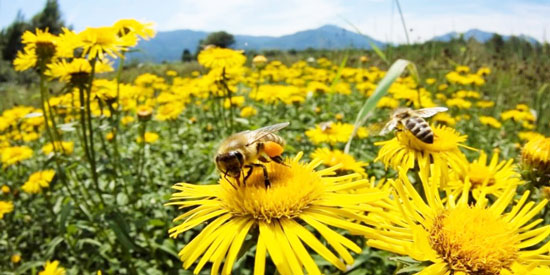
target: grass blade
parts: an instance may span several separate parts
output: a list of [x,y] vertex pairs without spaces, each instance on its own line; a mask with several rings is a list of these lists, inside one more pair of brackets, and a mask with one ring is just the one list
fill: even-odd
[[350,148],[351,142],[356,133],[359,128],[366,120],[370,115],[371,111],[375,108],[378,102],[387,92],[389,88],[393,83],[402,73],[408,66],[413,73],[416,69],[409,60],[400,59],[394,62],[382,80],[378,84],[374,92],[366,101],[357,115],[353,131],[345,147],[345,152],[348,153]]
[[368,42],[371,47],[371,48],[386,64],[390,64],[390,62],[386,56],[378,46],[374,43],[370,37],[362,33],[361,32],[356,26],[349,21],[344,18],[341,18],[347,23],[359,34],[367,39]]

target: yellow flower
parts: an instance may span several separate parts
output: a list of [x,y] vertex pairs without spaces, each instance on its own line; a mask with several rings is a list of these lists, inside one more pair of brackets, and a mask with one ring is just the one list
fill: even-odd
[[426,84],[431,85],[435,83],[436,81],[436,79],[434,78],[429,78],[425,80]]
[[256,66],[261,66],[267,63],[267,61],[268,61],[266,57],[262,55],[258,55],[253,58],[252,63]]
[[476,102],[476,106],[480,107],[481,108],[490,108],[494,106],[495,104],[495,102],[491,101],[483,100]]
[[456,72],[461,73],[468,73],[470,72],[470,68],[467,66],[457,66],[455,69]]
[[[117,30],[119,36],[131,35],[138,36],[145,40],[150,40],[148,39],[155,36],[155,32],[152,27],[154,25],[151,23],[142,23],[134,19],[121,19],[116,22],[112,27]],[[135,46],[134,44],[130,46]],[[137,39],[134,40],[137,42]],[[131,38],[128,40],[132,40]]]
[[15,264],[19,263],[21,260],[21,255],[17,253],[18,254],[13,254],[10,258],[11,262]]
[[10,201],[0,201],[0,219],[3,219],[4,215],[13,211],[14,207],[12,202]]
[[105,136],[106,140],[108,141],[112,141],[114,139],[115,135],[113,131],[108,132]]
[[[316,125],[315,129],[310,129],[306,131],[306,135],[314,144],[327,143],[334,145],[334,144],[347,142],[352,133],[353,133],[354,125],[340,122],[335,123],[331,122],[327,122]],[[364,127],[360,127],[357,133],[357,137],[362,138],[366,138],[368,135],[368,130]]]
[[468,109],[471,107],[472,103],[469,101],[465,100],[461,98],[451,98],[446,101],[446,105],[450,107],[456,107],[460,109]]
[[443,123],[449,126],[454,126],[456,123],[456,119],[452,117],[449,113],[445,112],[443,112],[435,115],[432,119],[433,122],[436,122]]
[[448,87],[448,85],[446,84],[440,84],[439,86],[438,84],[438,89],[439,91],[443,91],[447,89]]
[[121,123],[124,125],[126,125],[133,122],[135,120],[133,116],[125,116],[121,118]]
[[162,121],[169,120],[173,120],[177,118],[183,111],[185,107],[181,102],[175,101],[170,103],[169,103],[159,106],[158,110],[157,111],[157,115],[154,117],[158,120]]
[[18,52],[13,62],[14,68],[17,71],[24,71],[30,68],[31,68],[35,67],[38,60],[38,57],[33,53],[24,50]]
[[482,124],[490,126],[494,128],[501,128],[502,124],[496,119],[494,117],[486,116],[480,116],[479,119]]
[[527,141],[539,138],[544,138],[545,136],[537,132],[531,131],[524,131],[518,133],[518,136],[520,140]]
[[463,172],[458,173],[458,178],[450,182],[449,185],[450,189],[454,190],[453,194],[457,196],[463,191],[464,185],[468,184],[473,195],[476,199],[487,194],[491,194],[498,198],[503,195],[503,192],[511,185],[515,186],[521,184],[521,176],[517,171],[512,159],[505,161],[498,162],[498,152],[495,151],[489,163],[487,163],[488,159],[487,154],[482,151],[478,159],[473,162],[468,164],[466,168]]
[[[144,136],[145,136],[144,138],[146,143],[154,143],[159,139],[159,135],[157,133],[151,132],[146,132]],[[139,143],[141,143],[143,140],[143,138],[141,137],[137,137],[136,141]]]
[[550,138],[540,137],[536,137],[525,144],[522,150],[522,162],[529,168],[541,173],[550,173]]
[[10,187],[4,184],[3,186],[2,184],[1,190],[3,194],[7,194],[11,192],[11,191]]
[[512,119],[517,122],[522,121],[527,121],[534,122],[536,119],[534,115],[528,111],[520,110],[516,109],[512,109],[512,110],[505,111],[501,113],[501,119],[504,121]]
[[226,68],[237,67],[241,66],[245,63],[246,59],[242,52],[230,49],[224,48],[211,47],[204,50],[199,53],[198,58],[198,62],[203,66],[209,68]]
[[517,104],[516,107],[516,109],[520,111],[527,112],[530,110],[528,106],[529,105],[523,104]]
[[[253,235],[251,241],[257,243],[255,253],[254,274],[264,274],[266,256],[269,255],[280,274],[304,274],[303,268],[309,274],[322,274],[310,253],[315,252],[342,271],[346,271],[346,265],[353,264],[353,258],[348,249],[356,253],[361,252],[361,248],[334,229],[345,230],[353,234],[367,234],[371,229],[358,223],[365,217],[357,213],[371,208],[370,204],[381,200],[389,194],[370,187],[369,180],[356,180],[357,174],[337,177],[333,176],[337,166],[318,171],[314,170],[322,161],[314,160],[309,164],[300,163],[301,153],[293,159],[286,161],[285,166],[270,161],[266,166],[271,185],[266,188],[262,169],[255,169],[245,184],[239,184],[232,178],[222,178],[216,185],[197,185],[184,183],[176,184],[173,188],[178,191],[173,194],[169,205],[174,205],[187,210],[174,220],[181,222],[169,230],[170,236],[174,238],[202,224],[206,226],[178,253],[185,269],[189,268],[194,262],[198,262],[193,272],[198,274],[207,262],[212,262],[211,274],[230,274],[244,241],[248,235]],[[318,239],[322,238],[334,248],[335,253],[330,250]],[[252,228],[259,228],[257,235],[248,234]],[[219,270],[223,261],[225,266]],[[314,235],[313,230],[320,234]]]
[[374,211],[370,213],[372,224],[375,229],[367,242],[369,246],[410,257],[417,261],[427,262],[432,264],[417,274],[501,274],[516,264],[527,267],[546,266],[550,264],[548,252],[550,243],[539,244],[550,235],[550,225],[532,229],[543,220],[541,219],[530,222],[546,205],[546,199],[539,203],[527,202],[530,193],[526,191],[513,208],[507,206],[513,202],[516,192],[514,185],[510,185],[489,207],[489,200],[482,196],[473,204],[469,199],[469,185],[465,186],[461,195],[441,198],[438,188],[439,177],[435,176],[430,178],[424,173],[420,175],[424,192],[421,196],[409,181],[405,171],[401,169],[399,180],[392,183],[396,191],[392,206],[388,206],[386,211]]
[[368,165],[368,163],[360,161],[356,161],[354,157],[339,150],[331,150],[328,148],[318,148],[310,155],[314,159],[318,159],[322,160],[324,165],[329,166],[333,166],[340,165],[340,168],[337,170],[346,171],[352,171],[361,175],[366,176],[364,167]]
[[[66,155],[69,155],[73,153],[74,149],[74,142],[70,141],[71,142],[61,141],[56,141],[55,144],[55,148],[57,152],[61,152]],[[54,147],[52,143],[50,142],[42,147],[42,150],[44,154],[48,155],[53,152],[54,152]]]
[[176,71],[172,70],[168,70],[167,72],[166,70],[166,75],[169,76],[174,77],[178,75],[178,73]]
[[24,45],[24,50],[18,52],[16,58],[13,63],[16,71],[23,71],[36,66],[40,64],[44,65],[48,64],[57,53],[57,49],[58,37],[48,32],[47,28],[45,31],[36,28],[35,34],[29,31],[25,31],[21,37],[22,42]]
[[476,73],[477,74],[483,76],[489,75],[491,73],[491,69],[487,67],[480,67]]
[[4,168],[14,164],[16,164],[24,160],[26,160],[32,157],[33,153],[33,151],[30,147],[26,146],[15,146],[11,147],[3,148],[1,152],[1,157],[3,165]]
[[[467,163],[467,159],[459,149],[459,147],[469,148],[461,143],[466,141],[467,136],[461,135],[453,129],[445,126],[438,125],[436,126],[431,126],[434,134],[434,140],[432,144],[424,143],[408,131],[401,131],[397,132],[396,137],[390,140],[374,143],[378,146],[382,146],[375,161],[381,160],[384,164],[386,168],[389,166],[397,170],[401,168],[406,170],[414,168],[416,163],[421,171],[428,171],[433,170],[433,173],[438,173],[445,179],[444,184],[449,178],[449,167],[454,171],[463,171],[464,167]],[[433,164],[433,168],[429,168]]]
[[376,107],[381,108],[387,108],[394,109],[398,107],[399,105],[399,101],[391,97],[382,97],[378,102],[376,106]]
[[151,106],[147,105],[139,105],[138,107],[137,105],[136,112],[137,116],[140,121],[146,121],[150,120],[153,112],[153,108]]
[[31,194],[35,194],[40,192],[42,188],[47,188],[53,179],[55,175],[55,171],[53,170],[45,170],[43,171],[36,172],[32,174],[31,174],[29,178],[22,187],[21,187],[24,192]]
[[[90,75],[92,70],[92,66],[88,60],[81,58],[75,58],[69,62],[62,60],[48,65],[48,70],[44,73],[52,78],[56,78],[64,82],[68,82],[76,86],[82,85],[86,84],[89,80]],[[113,69],[109,63],[101,62],[97,62],[95,72],[100,73],[113,71]]]
[[243,96],[232,96],[231,99],[227,98],[224,101],[224,108],[225,108],[229,109],[231,106],[235,107],[239,107],[243,105],[245,101],[245,97]]
[[39,272],[39,275],[65,275],[65,270],[63,267],[59,266],[59,261],[52,261],[54,262],[47,261],[44,267],[44,270]]
[[82,57],[87,56],[90,61],[96,57],[101,60],[107,55],[111,56],[113,58],[119,57],[131,47],[137,45],[137,37],[132,35],[127,35],[119,36],[119,29],[115,27],[100,27],[96,28],[87,28],[78,34],[78,37],[83,48]]
[[369,60],[367,56],[360,56],[360,61],[361,63],[365,63]]
[[240,114],[241,117],[246,118],[257,114],[257,109],[251,106],[246,106],[241,109]]

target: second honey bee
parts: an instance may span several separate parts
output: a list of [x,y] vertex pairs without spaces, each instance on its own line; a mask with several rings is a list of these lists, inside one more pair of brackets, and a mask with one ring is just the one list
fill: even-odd
[[447,108],[443,107],[435,107],[431,108],[427,108],[416,110],[409,108],[400,108],[395,110],[391,116],[390,120],[384,127],[379,134],[383,135],[387,133],[395,128],[400,124],[407,130],[411,132],[414,136],[420,140],[425,143],[432,144],[434,140],[434,135],[432,130],[429,125],[424,119],[432,116],[440,112],[444,112],[448,110]]
[[246,167],[248,170],[244,176],[243,183],[246,183],[247,178],[251,175],[254,168],[257,167],[263,169],[264,181],[266,188],[270,185],[269,176],[266,168],[262,163],[273,161],[280,164],[284,164],[281,155],[284,150],[285,140],[276,134],[276,132],[288,126],[290,122],[286,122],[268,126],[251,131],[249,130],[233,134],[224,140],[219,147],[215,159],[216,165],[219,171],[226,177],[228,176],[236,179],[238,184],[240,184],[240,179]]

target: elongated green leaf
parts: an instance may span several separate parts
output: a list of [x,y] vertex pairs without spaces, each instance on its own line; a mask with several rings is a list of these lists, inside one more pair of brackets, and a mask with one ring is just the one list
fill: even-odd
[[400,59],[393,63],[383,79],[379,82],[373,94],[368,98],[356,117],[353,133],[351,135],[345,148],[345,152],[348,153],[350,148],[351,142],[353,138],[357,132],[359,128],[366,120],[370,115],[371,111],[375,108],[378,102],[387,92],[389,88],[393,83],[411,63],[411,62],[407,60]]
[[336,74],[331,83],[330,90],[333,91],[335,85],[339,82],[341,77],[342,71],[344,68],[346,66],[349,55],[349,54],[346,50],[346,53],[341,63],[340,64]]

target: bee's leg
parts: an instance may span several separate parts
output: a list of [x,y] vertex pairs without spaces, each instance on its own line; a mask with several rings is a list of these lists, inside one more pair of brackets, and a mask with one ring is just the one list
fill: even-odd
[[253,166],[249,165],[245,165],[247,166],[244,166],[244,168],[248,168],[248,170],[246,176],[244,176],[243,183],[244,184],[246,184],[246,180],[250,177],[253,171]]
[[276,157],[271,157],[271,160],[279,164],[289,167],[286,163],[285,165],[283,158],[280,156],[274,156]]
[[[227,176],[227,172],[225,173],[224,174],[224,178],[228,183],[229,181],[229,183],[235,190],[237,189],[233,184],[231,181]],[[240,186],[240,184],[238,180],[237,178],[237,182]]]
[[258,166],[262,168],[264,177],[264,182],[266,189],[269,187],[270,187],[270,182],[268,176],[268,174],[266,166],[265,166],[261,164],[255,164],[255,166]]

